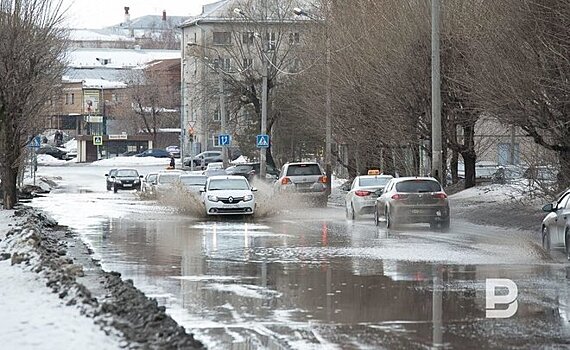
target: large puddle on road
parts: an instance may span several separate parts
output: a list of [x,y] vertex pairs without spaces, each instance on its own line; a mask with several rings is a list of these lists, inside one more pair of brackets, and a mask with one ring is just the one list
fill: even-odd
[[[570,288],[564,266],[547,261],[519,236],[514,244],[508,236],[502,242],[498,234],[481,232],[481,227],[452,227],[452,233],[437,233],[414,227],[389,234],[366,221],[351,223],[342,219],[343,212],[334,209],[293,211],[269,220],[245,223],[239,220],[203,221],[180,215],[163,207],[137,201],[133,194],[79,193],[72,204],[49,205],[45,202],[37,205],[52,213],[61,222],[81,231],[105,269],[118,271],[146,293],[167,307],[171,315],[211,349],[368,349],[391,348],[535,348],[543,344],[550,346],[568,346],[570,337]],[[486,318],[486,280],[490,278],[510,279],[518,286],[517,311],[513,317],[502,319]],[[81,221],[72,217],[73,211],[87,213]]]

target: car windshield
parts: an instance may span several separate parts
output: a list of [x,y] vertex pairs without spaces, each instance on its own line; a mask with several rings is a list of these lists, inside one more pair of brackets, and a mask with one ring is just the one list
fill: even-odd
[[147,177],[147,181],[150,182],[155,181],[158,175],[156,174],[149,174]]
[[158,176],[158,183],[161,184],[171,184],[175,182],[179,179],[179,175],[177,174],[160,174],[162,175]]
[[370,186],[385,186],[387,183],[391,178],[389,177],[368,177],[364,178],[360,178],[359,181],[359,186],[367,187]]
[[435,181],[431,180],[406,180],[408,181],[403,181],[396,184],[396,192],[411,193],[434,192],[441,192],[441,187],[439,183]]
[[290,165],[287,170],[287,176],[303,176],[322,175],[320,168],[318,164],[299,164],[295,165]]
[[135,170],[128,169],[124,169],[122,170],[118,170],[116,174],[117,177],[138,177],[138,172]]
[[244,179],[215,179],[210,181],[208,190],[248,190],[249,188],[247,181]]
[[189,185],[204,186],[206,182],[207,178],[208,177],[202,176],[180,176],[180,181],[185,185]]

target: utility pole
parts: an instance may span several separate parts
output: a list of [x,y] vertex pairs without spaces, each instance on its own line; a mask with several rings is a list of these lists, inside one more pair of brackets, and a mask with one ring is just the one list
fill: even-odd
[[441,83],[440,70],[440,0],[432,0],[432,31],[431,35],[432,57],[432,176],[443,184],[442,167],[442,139],[441,116],[441,96],[440,87]]
[[324,24],[328,27],[325,27],[326,33],[325,43],[326,47],[326,78],[325,123],[326,130],[325,141],[325,162],[326,184],[326,191],[327,195],[331,195],[332,167],[332,109],[331,102],[332,104],[331,95],[331,51],[330,32],[329,34],[328,24]]
[[[262,52],[262,59],[262,107],[261,130],[261,134],[263,135],[267,134],[267,118],[268,80],[268,71],[266,57],[265,52]],[[266,152],[267,148],[261,146],[260,151],[260,176],[263,180],[266,176]],[[266,44],[269,45],[269,43]]]
[[[221,134],[226,134],[226,116],[225,99],[224,84],[223,75],[220,67],[218,66],[217,71],[219,79],[219,98],[220,108],[221,130]],[[221,149],[224,169],[228,167],[228,157],[227,146],[221,145]],[[218,65],[221,65],[222,63],[221,57],[218,57]]]

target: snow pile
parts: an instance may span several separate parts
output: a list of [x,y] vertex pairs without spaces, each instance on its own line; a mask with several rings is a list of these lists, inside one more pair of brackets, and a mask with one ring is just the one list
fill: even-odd
[[58,159],[50,155],[44,154],[38,154],[37,157],[37,163],[38,165],[47,166],[58,166],[65,165],[69,162],[67,161]]
[[[128,166],[134,166],[157,165],[164,165],[166,169],[170,162],[170,158],[141,157],[131,156],[127,157],[117,157],[96,161],[91,163],[91,166],[109,167]],[[182,166],[180,161],[178,158],[175,162],[178,169]]]
[[534,198],[538,195],[539,191],[530,187],[523,182],[516,182],[518,183],[506,184],[492,184],[473,187],[448,196],[453,200],[469,201],[478,202],[482,201],[487,202],[507,202],[528,200]]

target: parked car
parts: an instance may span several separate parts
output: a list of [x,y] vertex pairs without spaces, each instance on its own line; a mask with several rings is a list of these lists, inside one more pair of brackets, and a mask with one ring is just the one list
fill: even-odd
[[392,179],[386,186],[381,194],[376,201],[375,217],[374,218],[376,225],[379,225],[381,218],[385,220],[387,228],[394,228],[397,224],[408,223],[429,223],[431,228],[441,227],[443,229],[448,229],[450,224],[450,214],[448,198],[441,185],[435,178],[427,177],[402,177]]
[[562,193],[554,203],[550,203],[543,206],[542,210],[548,213],[542,222],[542,245],[544,249],[549,250],[554,247],[564,247],[566,254],[570,256],[570,189]]
[[140,175],[136,169],[124,168],[118,169],[112,169],[116,171],[106,174],[107,179],[110,179],[111,187],[115,193],[120,189],[130,189],[141,190],[141,183],[142,175]]
[[232,215],[241,214],[250,215],[254,214],[255,208],[255,197],[253,193],[257,190],[251,187],[247,179],[241,176],[213,176],[208,178],[204,189],[202,190],[201,197],[205,207],[207,215]]
[[190,192],[199,194],[201,190],[203,190],[206,184],[207,178],[205,175],[183,174],[179,176],[179,180],[182,185]]
[[354,220],[364,214],[372,214],[376,205],[376,200],[386,185],[394,176],[388,175],[364,175],[362,176],[357,176],[353,181],[350,189],[345,196],[345,208],[346,218]]
[[208,177],[212,176],[223,175],[228,175],[223,167],[223,163],[221,162],[213,162],[208,164],[204,172],[204,175]]
[[180,158],[180,147],[175,145],[167,146],[165,150],[170,153],[170,155],[174,156],[176,158]]
[[135,156],[139,154],[141,152],[135,151],[128,151],[121,153],[120,156],[124,156],[126,157],[131,156]]
[[199,167],[202,166],[206,166],[210,163],[215,162],[222,162],[223,160],[222,153],[219,151],[207,151],[200,153],[192,158],[188,157],[184,158],[182,163],[186,166],[191,166],[191,159],[193,159],[194,165]]
[[[259,175],[260,171],[260,162],[253,162],[251,163],[242,163],[231,166],[226,169],[226,173],[230,175],[238,175],[246,177],[250,182]],[[267,164],[266,167],[266,176],[269,178],[277,179],[279,175],[279,171],[271,165]]]
[[149,194],[153,192],[153,187],[156,183],[156,181],[158,174],[157,172],[151,172],[146,175],[141,183],[141,192]]
[[171,157],[170,153],[165,150],[159,149],[148,149],[143,152],[135,155],[138,157],[148,157],[165,158],[169,158]]
[[178,181],[180,175],[185,173],[181,170],[168,170],[166,171],[162,171],[158,173],[156,179],[155,183],[152,188],[153,192],[158,195],[163,195],[172,190],[172,185]]
[[281,168],[280,176],[274,184],[274,191],[277,193],[291,193],[298,194],[314,202],[320,206],[327,206],[328,196],[326,190],[326,185],[327,179],[322,169],[318,163],[312,162],[298,162],[296,163],[287,163]]
[[67,152],[55,147],[48,144],[42,144],[36,151],[37,154],[44,154],[49,155],[55,158],[63,160],[67,160]]

